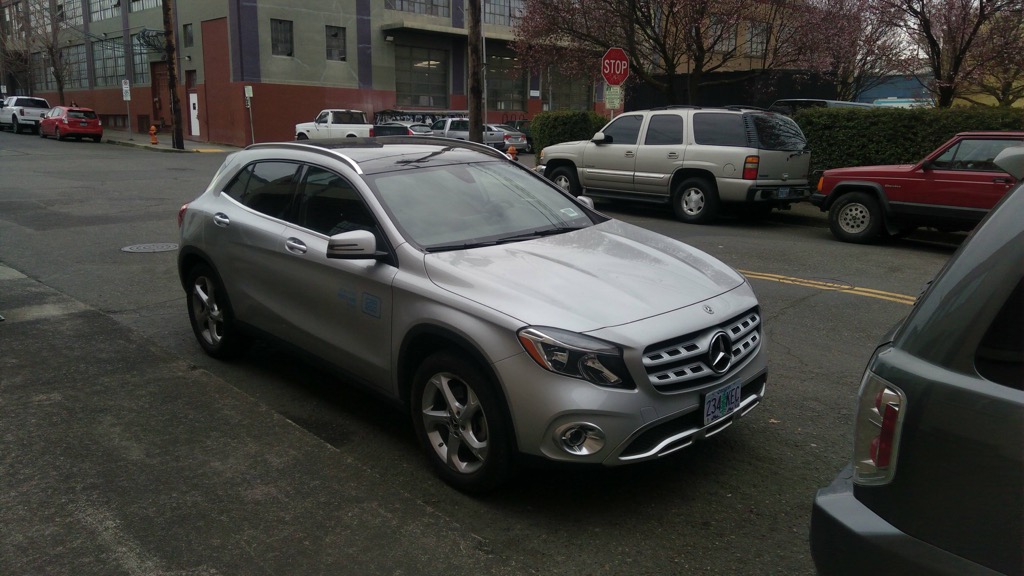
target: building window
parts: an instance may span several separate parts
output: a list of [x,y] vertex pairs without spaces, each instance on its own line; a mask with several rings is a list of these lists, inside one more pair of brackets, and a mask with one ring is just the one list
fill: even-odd
[[193,26],[190,22],[182,25],[182,44],[184,48],[190,48],[194,46]]
[[713,20],[708,32],[709,36],[708,40],[715,41],[714,45],[710,47],[713,52],[726,53],[736,50],[736,26],[735,24],[717,20]]
[[450,0],[386,0],[385,4],[385,8],[394,10],[435,16],[450,17]]
[[489,110],[514,111],[526,111],[527,78],[517,70],[517,59],[513,56],[489,55],[486,72],[487,94],[487,106]]
[[121,16],[120,0],[89,0],[90,22],[94,22]]
[[484,23],[494,24],[512,27],[518,26],[519,21],[524,11],[524,0],[484,0],[484,10],[483,19]]
[[342,61],[346,61],[346,29],[342,27],[330,26],[325,26],[326,48],[326,60]]
[[136,12],[148,9],[157,8],[161,6],[161,0],[131,0],[130,8],[130,12]]
[[86,48],[84,44],[79,44],[62,49],[64,63],[66,71],[65,78],[65,88],[87,88],[87,69]]
[[762,22],[748,22],[748,29],[749,55],[759,57],[764,55],[767,49],[767,45],[769,32],[769,24]]
[[294,55],[293,48],[293,22],[288,20],[271,19],[271,32],[272,54],[277,55],[290,57]]
[[131,41],[133,65],[133,84],[148,84],[150,81],[149,68],[149,56],[148,58],[149,47],[142,41],[138,34],[131,36]]
[[449,56],[448,51],[418,47],[395,45],[396,102],[398,106],[415,107],[448,108],[448,82]]
[[43,54],[38,52],[31,54],[32,85],[35,91],[51,91],[56,89],[56,84],[50,59]]
[[55,6],[56,21],[70,25],[79,25],[83,24],[82,5],[80,0],[67,0],[63,2],[57,2]]
[[121,38],[92,43],[92,47],[96,87],[111,86],[119,86],[125,75],[125,64]]
[[593,96],[594,86],[592,80],[571,77],[563,75],[557,71],[549,68],[549,72],[543,76],[547,81],[545,86],[542,86],[542,94],[545,105],[545,110],[557,110],[561,109],[576,110],[591,110],[593,106]]

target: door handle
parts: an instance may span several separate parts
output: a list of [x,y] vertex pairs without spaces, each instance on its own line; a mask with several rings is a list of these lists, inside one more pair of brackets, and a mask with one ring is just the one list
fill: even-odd
[[668,152],[667,157],[669,159],[678,159],[679,157],[678,153],[676,152]]
[[1006,178],[998,177],[993,179],[993,182],[999,184],[1009,184],[1010,180]]
[[630,158],[635,157],[635,155],[634,151],[626,151],[625,153],[625,157]]
[[292,237],[286,240],[285,244],[288,251],[299,254],[305,254],[307,251],[307,246],[300,240],[296,238]]
[[221,227],[227,227],[230,223],[230,218],[224,213],[219,212],[214,214],[213,219],[215,225]]

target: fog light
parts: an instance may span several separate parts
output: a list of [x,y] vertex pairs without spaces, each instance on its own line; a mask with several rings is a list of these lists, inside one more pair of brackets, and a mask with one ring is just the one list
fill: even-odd
[[586,455],[595,454],[603,448],[605,443],[605,436],[599,428],[589,423],[572,423],[560,427],[555,431],[556,441],[566,452],[575,455]]

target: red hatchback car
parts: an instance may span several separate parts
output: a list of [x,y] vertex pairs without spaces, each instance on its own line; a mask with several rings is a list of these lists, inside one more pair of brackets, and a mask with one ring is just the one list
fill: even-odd
[[100,142],[103,135],[102,121],[92,109],[79,107],[55,106],[40,120],[39,132],[40,137],[53,136],[61,140],[67,137],[73,137],[80,140],[84,137],[92,138],[96,142]]

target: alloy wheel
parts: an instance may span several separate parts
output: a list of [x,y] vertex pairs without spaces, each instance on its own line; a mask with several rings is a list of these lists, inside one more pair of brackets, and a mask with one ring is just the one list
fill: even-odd
[[486,463],[490,447],[490,439],[488,421],[479,398],[471,386],[454,374],[442,371],[432,376],[423,390],[421,407],[422,419],[429,442],[437,456],[450,468],[459,474],[470,474],[477,471]]

